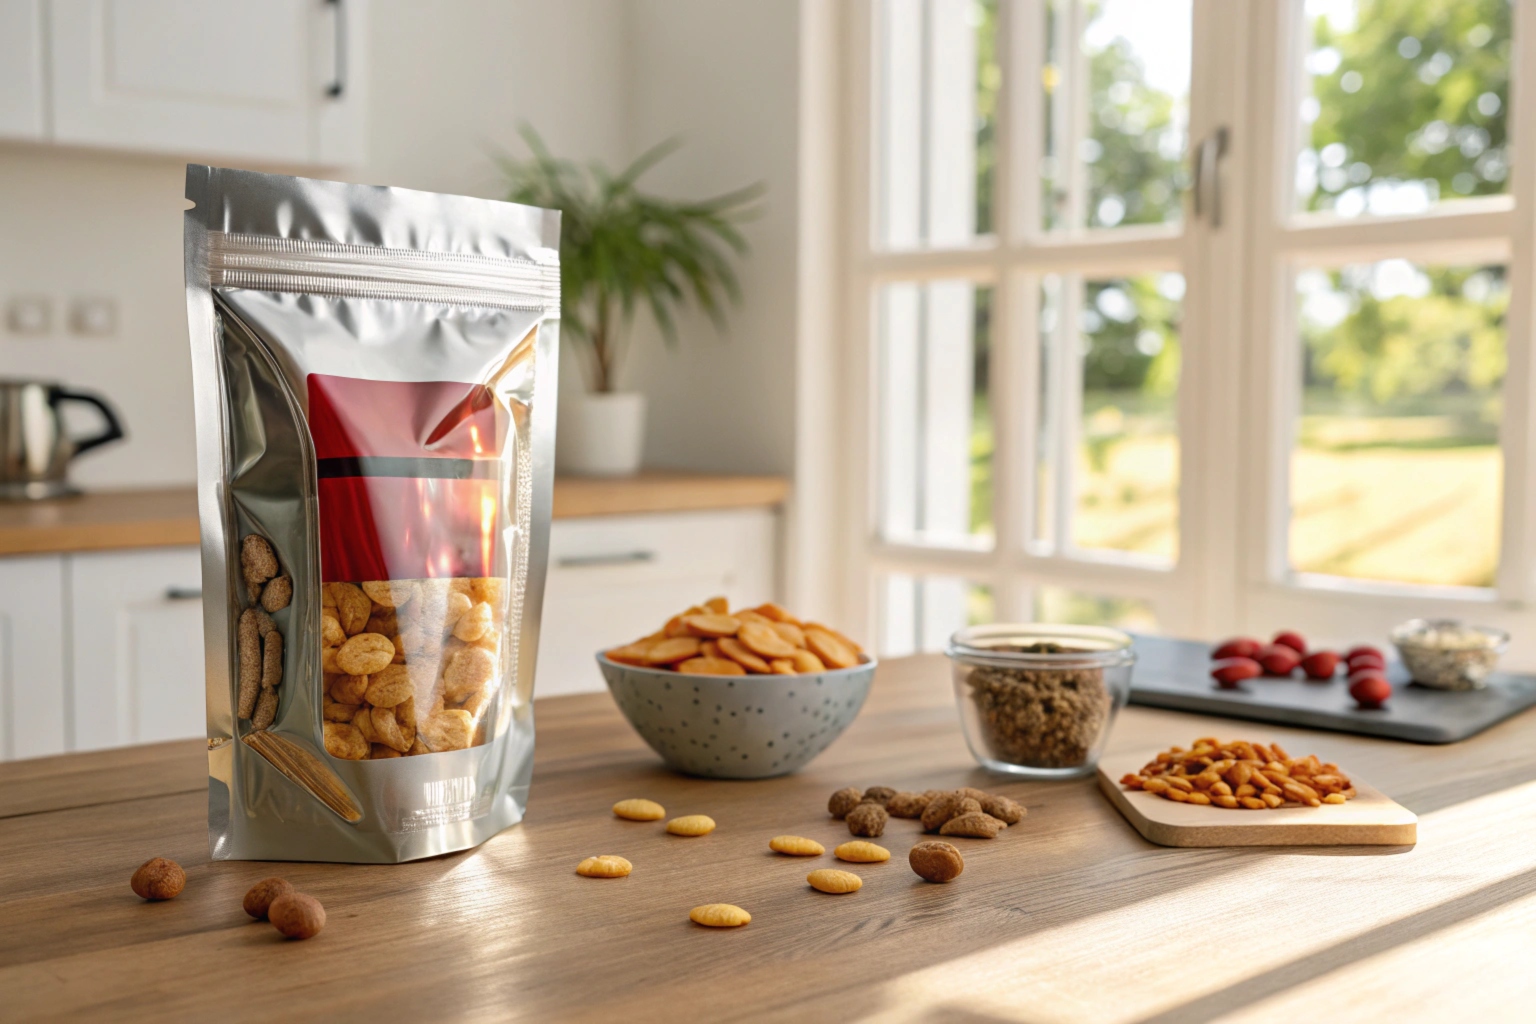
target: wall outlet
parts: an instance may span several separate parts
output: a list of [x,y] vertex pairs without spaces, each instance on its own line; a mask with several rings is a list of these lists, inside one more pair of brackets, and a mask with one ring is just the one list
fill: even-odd
[[52,332],[53,304],[51,299],[44,295],[26,295],[12,298],[6,305],[6,326],[9,333],[21,336],[41,336]]
[[70,300],[68,319],[69,329],[73,334],[90,337],[104,337],[116,334],[118,313],[116,300],[106,296],[82,296]]

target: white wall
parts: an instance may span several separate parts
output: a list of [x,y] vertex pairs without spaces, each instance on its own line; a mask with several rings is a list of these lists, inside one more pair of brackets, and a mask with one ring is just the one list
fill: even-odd
[[676,134],[686,145],[643,180],[657,192],[691,197],[714,194],[759,180],[768,186],[765,215],[745,230],[753,251],[740,270],[745,302],[732,311],[723,337],[702,314],[683,317],[678,348],[668,351],[653,328],[642,323],[620,377],[620,386],[641,388],[650,396],[650,424],[645,455],[650,462],[700,470],[789,473],[794,463],[798,130],[798,4],[789,0],[634,0],[631,8],[629,136],[635,152]]
[[[0,306],[16,294],[45,293],[55,301],[55,331],[44,338],[17,338],[0,327],[0,375],[50,377],[103,392],[122,411],[130,440],[81,457],[73,476],[87,486],[140,486],[191,482],[196,477],[181,260],[181,216],[185,161],[14,145],[0,147]],[[370,162],[344,175],[355,180],[494,197],[501,191],[488,150],[516,148],[515,125],[526,118],[562,153],[619,162],[630,152],[624,116],[627,84],[625,0],[464,0],[427,4],[411,0],[373,0],[368,55],[371,71]],[[83,341],[62,330],[63,301],[75,295],[109,295],[119,302],[119,327],[113,338]]]

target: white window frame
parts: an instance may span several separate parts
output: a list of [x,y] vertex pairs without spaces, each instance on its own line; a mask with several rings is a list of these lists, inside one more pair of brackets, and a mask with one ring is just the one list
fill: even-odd
[[[1536,285],[1536,161],[1521,159],[1536,131],[1530,83],[1536,78],[1536,0],[1518,0],[1509,121],[1516,152],[1507,196],[1444,203],[1425,216],[1335,218],[1291,213],[1296,75],[1300,75],[1301,0],[1195,0],[1190,148],[1222,124],[1232,129],[1221,171],[1224,223],[1218,230],[1186,208],[1183,226],[1042,233],[1035,178],[1022,189],[1014,168],[1039,166],[1041,129],[1039,38],[1044,0],[999,0],[999,59],[1004,79],[997,120],[993,238],[941,249],[885,250],[875,239],[873,0],[855,0],[838,15],[842,131],[839,146],[837,253],[842,266],[837,411],[843,438],[834,473],[823,465],[816,477],[843,479],[837,535],[844,554],[834,588],[841,615],[876,636],[879,580],[887,573],[959,577],[991,588],[1000,620],[1028,620],[1039,585],[1149,601],[1164,633],[1206,637],[1295,626],[1331,643],[1379,636],[1395,622],[1420,614],[1458,614],[1515,631],[1511,661],[1536,663],[1536,628],[1529,604],[1536,589],[1536,539],[1525,519],[1536,507],[1536,426],[1530,413],[1532,290]],[[1485,260],[1507,263],[1511,290],[1501,446],[1505,462],[1500,571],[1495,589],[1434,588],[1293,575],[1287,563],[1288,483],[1299,379],[1292,270],[1299,259],[1321,264],[1400,257],[1442,262]],[[1125,558],[1030,550],[1038,357],[1036,331],[1039,275],[1137,273],[1179,269],[1186,277],[1177,419],[1180,441],[1179,560],[1171,569],[1150,568]],[[874,299],[883,282],[965,278],[993,288],[990,399],[994,422],[993,505],[996,544],[989,550],[890,543],[878,533]]]

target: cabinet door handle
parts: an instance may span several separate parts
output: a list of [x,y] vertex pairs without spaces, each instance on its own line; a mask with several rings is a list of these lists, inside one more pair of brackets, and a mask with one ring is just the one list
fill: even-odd
[[202,589],[198,587],[191,587],[171,586],[166,589],[164,596],[166,600],[175,601],[202,599]]
[[655,552],[643,550],[626,552],[586,555],[565,556],[558,559],[557,565],[562,568],[580,568],[644,563],[655,560]]
[[347,74],[347,20],[343,0],[326,0],[327,5],[334,9],[334,32],[333,81],[326,87],[325,94],[332,99],[341,98],[345,91]]

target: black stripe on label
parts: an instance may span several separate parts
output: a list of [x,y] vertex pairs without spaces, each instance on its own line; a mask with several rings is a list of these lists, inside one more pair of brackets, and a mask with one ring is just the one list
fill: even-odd
[[499,460],[482,460],[451,458],[429,458],[360,456],[317,459],[317,478],[381,477],[448,479],[497,479],[501,473]]

